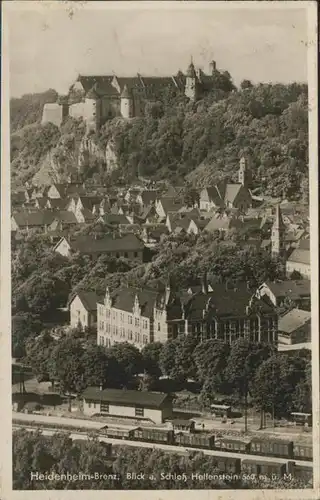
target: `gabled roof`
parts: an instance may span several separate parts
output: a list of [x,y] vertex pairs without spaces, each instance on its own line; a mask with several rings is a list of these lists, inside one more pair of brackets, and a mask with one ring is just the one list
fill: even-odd
[[166,215],[169,212],[178,212],[184,205],[184,203],[179,200],[178,200],[171,198],[162,197],[157,201],[162,204],[161,205]]
[[16,223],[20,227],[42,227],[48,225],[52,223],[56,215],[53,211],[37,210],[31,212],[19,212],[12,215],[12,216]]
[[290,311],[279,319],[278,328],[279,332],[283,332],[289,334],[309,323],[311,323],[311,313],[307,311],[302,310],[295,308]]
[[89,401],[98,401],[131,406],[137,405],[148,408],[160,408],[168,398],[168,395],[164,393],[160,393],[145,391],[136,391],[121,389],[123,390],[111,389],[105,389],[101,390],[97,387],[87,387],[82,394],[83,398]]
[[298,248],[302,250],[309,250],[310,252],[310,239],[301,239],[298,244]]
[[145,289],[139,289],[132,287],[127,287],[115,292],[111,295],[112,299],[112,307],[119,310],[124,311],[131,313],[133,312],[136,297],[138,297],[138,301],[141,308],[141,316],[151,318],[153,315],[153,311],[157,301],[159,293],[153,290]]
[[140,196],[144,204],[148,205],[149,204],[155,201],[159,195],[158,191],[154,190],[144,190],[136,197],[139,197]]
[[78,222],[73,212],[64,210],[65,211],[59,211],[55,213],[55,220],[58,220],[64,223],[73,224],[77,224]]
[[110,236],[99,239],[95,239],[89,236],[82,236],[75,239],[70,240],[69,244],[72,250],[85,254],[103,253],[127,251],[134,251],[141,250],[145,247],[142,241],[132,234],[128,234],[120,238],[114,238]]
[[265,284],[271,291],[275,297],[282,297],[287,296],[293,299],[298,299],[302,297],[311,296],[311,287],[310,280],[303,279],[305,280],[289,280],[278,282],[265,281]]
[[218,190],[216,186],[212,186],[203,189],[200,194],[200,199],[204,201],[209,201],[214,203],[215,205],[220,206],[223,204],[223,199],[222,199]]
[[212,232],[216,230],[228,230],[234,227],[239,227],[241,224],[241,222],[230,217],[224,215],[220,217],[217,213],[207,224],[204,229],[209,232]]
[[235,184],[227,183],[224,195],[224,201],[227,202],[233,203],[242,187],[242,184]]
[[115,214],[109,213],[99,217],[107,224],[118,225],[124,224],[125,225],[131,224],[130,223],[126,215],[120,214]]
[[79,291],[78,293],[73,296],[69,303],[69,307],[76,297],[79,297],[84,307],[88,312],[95,311],[97,310],[97,304],[102,298],[98,296],[95,292],[89,291]]
[[102,199],[102,197],[92,196],[84,196],[80,195],[78,198],[78,203],[80,201],[85,209],[92,210],[94,206],[94,205],[98,205],[101,203]]
[[63,210],[67,206],[70,201],[70,199],[68,198],[47,198],[47,203],[51,203],[50,204],[53,209]]
[[303,264],[310,265],[310,250],[306,250],[298,248],[296,248],[291,254],[288,259],[288,262],[300,263]]
[[252,298],[252,304],[257,306],[257,309],[264,313],[272,313],[274,308],[271,302],[268,298],[257,299],[252,297],[252,292],[247,287],[246,283],[237,283],[232,286],[224,284],[212,284],[211,285],[213,291],[206,294],[201,292],[191,297],[185,306],[185,314],[188,319],[203,319],[203,311],[207,311],[206,315],[208,319],[221,316],[228,316],[232,317],[239,316],[245,316]]

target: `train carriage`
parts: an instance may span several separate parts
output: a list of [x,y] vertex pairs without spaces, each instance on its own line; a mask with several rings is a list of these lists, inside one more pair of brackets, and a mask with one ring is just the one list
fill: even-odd
[[209,449],[213,449],[214,447],[215,438],[214,435],[206,434],[189,434],[180,432],[175,434],[175,441],[177,445],[193,448]]
[[307,466],[295,465],[294,472],[294,477],[297,479],[301,479],[304,481],[306,480],[312,482],[313,480],[313,468],[310,464],[310,466]]
[[99,430],[101,434],[107,437],[117,439],[127,440],[131,440],[133,437],[134,429],[130,428],[131,429],[119,428],[114,428],[106,426]]
[[243,459],[242,462],[242,472],[247,472],[245,473],[253,474],[257,476],[262,475],[266,476],[270,478],[276,476],[281,479],[287,472],[287,465],[284,463],[273,462],[267,461],[261,461],[249,459]]
[[313,457],[313,449],[311,445],[306,445],[294,444],[293,452],[294,454],[294,458],[298,460],[311,461],[312,461]]
[[263,455],[278,457],[289,458],[293,458],[293,442],[289,441],[272,439],[267,439],[265,440],[257,438],[252,438],[250,445],[250,451],[252,454]]
[[216,448],[226,451],[242,453],[248,453],[250,450],[250,441],[226,438],[223,438],[219,440],[220,441],[216,444]]
[[236,474],[240,474],[241,472],[241,460],[237,458],[227,457],[214,457],[214,460],[219,471],[223,473]]
[[133,435],[133,440],[158,443],[169,444],[174,444],[174,432],[171,430],[149,429],[147,428],[138,428],[134,430]]

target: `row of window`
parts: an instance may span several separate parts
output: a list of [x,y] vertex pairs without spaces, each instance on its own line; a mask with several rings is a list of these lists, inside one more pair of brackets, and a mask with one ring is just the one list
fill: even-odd
[[[118,333],[118,329],[114,336],[118,336],[121,340],[122,341],[128,340],[129,341],[134,341],[134,343],[141,344],[141,343],[145,345],[146,344],[150,341],[148,336],[146,335],[142,335],[139,333],[134,333],[130,330],[121,329],[120,334],[119,336]],[[101,335],[99,337],[99,344],[107,346],[107,347],[111,345],[111,340]]]
[[[100,408],[101,413],[108,413],[110,412],[110,408],[109,403],[101,403]],[[144,408],[139,407],[135,407],[135,416],[140,417],[144,417]],[[88,402],[88,408],[90,408],[99,410],[99,403],[93,402]]]
[[[148,326],[148,320],[144,319],[142,319],[142,328],[147,330]],[[125,314],[122,312],[119,313],[120,322],[125,322]],[[112,319],[116,320],[118,319],[118,315],[117,311],[113,310],[112,313]],[[133,316],[129,314],[128,314],[127,318],[128,322],[128,324],[133,324]],[[140,318],[134,318],[134,323],[136,327],[140,327]],[[106,318],[110,318],[111,314],[111,313],[110,309],[106,309],[105,312]],[[104,315],[103,310],[103,306],[102,306],[99,312],[102,317]]]

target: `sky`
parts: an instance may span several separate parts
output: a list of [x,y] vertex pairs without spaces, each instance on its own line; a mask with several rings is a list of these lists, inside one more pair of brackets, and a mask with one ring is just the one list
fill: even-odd
[[186,69],[192,56],[196,66],[208,71],[210,60],[216,60],[218,69],[228,70],[237,86],[244,78],[255,82],[307,82],[307,12],[301,8],[275,8],[273,1],[257,9],[247,4],[245,10],[232,1],[218,5],[197,3],[196,9],[186,3],[153,2],[153,4],[134,2],[130,5],[120,2],[80,3],[71,11],[68,2],[50,3],[34,2],[12,2],[11,6],[20,3],[19,8],[7,8],[7,19],[9,47],[10,75],[10,92],[12,97],[18,97],[26,93],[40,92],[52,87],[63,94],[80,74],[116,74],[120,76],[133,75],[138,72],[144,75],[170,75]]

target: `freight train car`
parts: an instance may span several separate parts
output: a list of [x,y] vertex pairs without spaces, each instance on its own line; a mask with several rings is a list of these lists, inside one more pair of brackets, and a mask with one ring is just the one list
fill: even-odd
[[232,474],[240,474],[241,472],[241,460],[237,458],[222,457],[217,456],[213,457],[212,457],[215,464],[215,465],[220,472]]
[[144,428],[136,428],[133,433],[132,438],[135,440],[140,441],[151,442],[156,443],[169,444],[169,445],[174,444],[174,432],[171,430],[163,430]]
[[106,426],[100,430],[100,433],[105,436],[110,438],[126,440],[131,440],[133,437],[135,428],[126,429],[124,428],[113,428]]
[[225,438],[221,438],[218,443],[215,444],[216,449],[220,449],[220,450],[233,452],[244,453],[249,453],[250,449],[250,441],[239,440],[235,439]]
[[313,457],[313,449],[311,445],[306,445],[294,444],[293,451],[295,460],[310,461],[312,461]]
[[275,476],[281,479],[285,475],[287,471],[287,467],[285,463],[272,462],[244,459],[242,462],[242,471],[257,476],[263,475],[271,478]]
[[274,439],[270,439],[266,440],[258,438],[252,438],[250,445],[250,453],[252,454],[270,456],[286,458],[294,458],[293,449],[293,441],[287,441]]
[[194,434],[188,434],[181,432],[175,434],[175,443],[178,445],[190,448],[213,449],[214,447],[215,439],[214,435],[204,433]]

